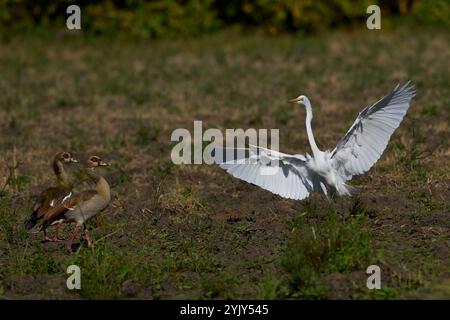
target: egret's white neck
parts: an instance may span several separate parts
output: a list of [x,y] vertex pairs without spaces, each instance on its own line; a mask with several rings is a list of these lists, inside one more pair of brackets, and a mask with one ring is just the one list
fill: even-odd
[[309,101],[305,101],[306,115],[306,129],[309,143],[314,157],[316,158],[319,156],[320,152],[315,141],[312,130],[311,124],[313,116],[312,112],[312,108],[310,103]]

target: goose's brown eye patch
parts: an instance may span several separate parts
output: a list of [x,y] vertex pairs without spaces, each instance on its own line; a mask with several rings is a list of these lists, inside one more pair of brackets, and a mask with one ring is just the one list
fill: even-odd
[[64,154],[63,157],[65,158],[69,158],[69,155],[68,154]]

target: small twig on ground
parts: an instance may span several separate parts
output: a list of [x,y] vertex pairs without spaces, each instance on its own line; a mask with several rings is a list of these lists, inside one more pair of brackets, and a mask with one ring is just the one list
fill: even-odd
[[13,164],[12,168],[13,172],[14,181],[17,181],[18,174],[17,170],[18,171],[17,155],[16,140],[14,140],[13,151]]

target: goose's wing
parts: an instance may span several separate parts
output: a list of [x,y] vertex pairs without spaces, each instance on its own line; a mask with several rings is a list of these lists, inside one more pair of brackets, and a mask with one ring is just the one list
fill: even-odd
[[65,197],[61,204],[53,209],[46,213],[43,220],[42,228],[45,228],[50,225],[54,222],[62,218],[67,211],[73,210],[78,206],[89,200],[99,193],[94,190],[86,190],[76,194],[71,193]]
[[230,174],[237,178],[253,184],[286,198],[299,200],[308,197],[310,191],[313,187],[313,183],[306,165],[306,158],[302,155],[291,155],[260,147],[250,145],[250,148],[216,148],[214,151],[214,158],[217,163]]
[[408,82],[402,86],[398,85],[387,95],[373,105],[365,108],[361,111],[353,124],[346,134],[339,142],[336,147],[332,152],[331,157],[335,168],[345,180],[350,180],[353,175],[361,174],[369,170],[380,157],[385,149],[393,132],[399,126],[409,107],[411,99],[415,96],[415,88]]
[[50,187],[45,190],[40,194],[38,200],[33,204],[31,216],[26,220],[25,225],[27,229],[31,229],[44,218],[45,214],[54,208],[60,205],[64,199],[65,196],[70,192],[70,188],[58,187]]
[[62,187],[52,187],[48,188],[42,192],[39,198],[34,204],[33,211],[38,211],[38,218],[42,218],[45,214],[47,212],[53,208],[61,204],[65,196],[70,193],[70,189]]

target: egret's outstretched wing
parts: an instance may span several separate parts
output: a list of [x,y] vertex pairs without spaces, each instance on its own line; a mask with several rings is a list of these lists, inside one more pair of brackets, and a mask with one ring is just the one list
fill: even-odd
[[306,159],[303,155],[289,155],[272,150],[256,146],[250,146],[250,149],[238,148],[216,148],[214,154],[215,161],[224,169],[229,173],[235,177],[253,184],[286,198],[300,200],[309,196],[309,192],[313,187],[313,182],[305,165]]
[[350,180],[353,175],[361,174],[369,170],[375,162],[379,159],[386,147],[392,134],[401,122],[409,107],[411,99],[415,96],[415,92],[414,87],[408,82],[402,86],[397,85],[390,93],[371,106],[367,106],[364,110],[360,112],[357,118],[345,136],[341,139],[332,153],[333,164],[335,168],[345,180]]

